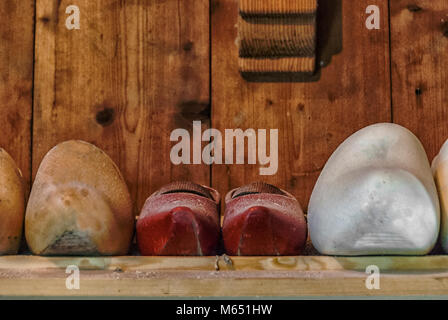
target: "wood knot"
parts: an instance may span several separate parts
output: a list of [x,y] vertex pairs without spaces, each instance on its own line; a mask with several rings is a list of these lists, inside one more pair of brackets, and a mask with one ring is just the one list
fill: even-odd
[[194,43],[190,41],[187,41],[187,42],[183,44],[183,50],[186,52],[188,52],[192,50],[194,45]]
[[115,110],[111,108],[106,108],[108,107],[104,108],[96,114],[96,122],[102,126],[104,127],[108,126],[113,123],[115,114]]
[[180,113],[184,119],[191,121],[200,120],[209,120],[211,116],[211,108],[209,102],[203,102],[191,100],[192,101],[183,101],[178,104],[178,108],[180,109]]
[[448,20],[442,19],[441,22],[441,30],[444,37],[448,37]]
[[46,24],[50,22],[51,20],[51,18],[46,16],[44,16],[39,19],[42,23]]
[[411,4],[407,6],[407,9],[411,12],[418,12],[422,10],[423,9],[419,6],[415,4]]

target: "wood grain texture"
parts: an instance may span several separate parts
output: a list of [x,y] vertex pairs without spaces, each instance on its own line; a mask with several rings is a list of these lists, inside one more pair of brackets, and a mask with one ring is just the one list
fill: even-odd
[[315,69],[316,39],[316,16],[317,2],[314,0],[314,7],[310,6],[312,1],[290,1],[285,2],[253,1],[239,0],[238,34],[237,39],[239,50],[239,68],[242,73],[264,73],[268,72],[313,73]]
[[[44,257],[0,257],[0,297],[41,297],[48,296],[71,297],[196,297],[213,296],[218,297],[229,296],[238,297],[251,296],[276,297],[373,296],[448,296],[448,256],[417,257],[382,257],[348,258],[318,257],[283,257],[279,258],[241,257],[220,258],[216,264],[214,257],[176,258],[138,257],[82,258],[45,258]],[[366,277],[365,268],[373,263],[381,269],[380,290],[368,290],[365,285]],[[67,265],[80,265],[80,290],[67,290],[65,285],[67,277],[66,270]],[[232,262],[232,268],[227,263],[230,258]]]
[[403,125],[409,129],[420,138],[428,154],[429,160],[432,160],[448,137],[448,92],[447,88],[448,78],[448,4],[446,0],[400,0],[390,2],[391,10],[391,38],[393,118],[396,123]]
[[32,297],[83,298],[122,298],[126,297],[133,298],[192,297],[251,297],[255,296],[264,297],[302,298],[355,297],[388,297],[436,298],[446,298],[448,294],[448,274],[444,273],[427,275],[413,274],[399,276],[384,276],[381,282],[381,290],[367,290],[365,284],[365,273],[357,272],[349,272],[341,274],[306,273],[299,277],[293,277],[287,276],[275,278],[269,277],[265,278],[251,277],[244,273],[236,274],[232,277],[217,280],[213,273],[203,272],[198,280],[198,273],[189,274],[179,273],[134,273],[130,274],[87,272],[83,273],[80,290],[66,290],[65,283],[67,274],[62,270],[57,275],[40,272],[29,274],[25,277],[16,275],[0,278],[0,298],[28,298]]
[[34,22],[34,1],[28,0],[18,2],[13,0],[5,0],[0,2],[0,118],[0,147],[4,148],[13,158],[22,172],[26,185],[27,194],[29,190],[31,168],[31,128],[33,68]]
[[337,1],[319,1],[318,20],[327,24],[318,26],[319,56],[324,65],[329,59],[326,53],[337,46],[331,42],[338,39],[338,25],[342,25],[342,52],[333,56],[330,64],[321,70],[317,77],[306,82],[260,82],[244,80],[238,72],[238,49],[235,43],[237,32],[235,26],[238,16],[238,0],[214,0],[212,6],[212,126],[224,132],[225,128],[279,129],[279,168],[277,174],[270,176],[259,176],[259,165],[214,165],[212,173],[213,184],[222,193],[241,185],[260,180],[274,184],[290,192],[298,198],[302,206],[306,209],[312,189],[319,174],[328,158],[341,142],[354,132],[368,125],[378,122],[390,122],[390,99],[389,40],[387,20],[388,2],[382,0],[379,4],[383,16],[381,30],[368,31],[365,27],[365,9],[372,2],[366,1],[342,1],[342,21],[337,21]]
[[218,259],[215,257],[155,257],[130,256],[108,257],[47,257],[19,255],[17,256],[6,256],[0,257],[0,270],[46,270],[61,269],[65,270],[68,266],[73,265],[77,266],[81,270],[125,271],[148,270],[169,271],[182,270],[197,271],[201,270],[206,271],[212,271],[217,269]]
[[81,0],[76,2],[81,12],[80,30],[66,30],[66,7],[73,3],[69,1],[37,0],[34,132],[33,172],[35,176],[40,162],[47,151],[59,142],[70,139],[83,139],[103,149],[117,164],[127,181],[137,213],[150,193],[167,183],[179,179],[191,179],[198,183],[209,184],[210,168],[205,165],[175,166],[170,163],[170,151],[174,143],[170,142],[171,130],[178,128],[192,129],[192,120],[202,120],[204,127],[209,127],[210,102],[209,91],[209,5],[207,0],[193,1],[130,1],[108,0],[95,1]]
[[241,72],[252,73],[276,73],[280,72],[295,73],[310,73],[314,72],[315,68],[315,57],[303,57],[293,58],[289,57],[287,58],[269,59],[247,58],[239,58],[239,68]]
[[414,271],[434,273],[448,270],[448,256],[442,255],[437,255],[421,257],[386,256],[352,257],[306,256],[260,257],[251,257],[229,256],[225,255],[205,257],[163,257],[123,256],[101,257],[49,257],[22,255],[0,257],[0,271],[9,270],[13,271],[28,270],[48,270],[61,269],[65,270],[67,266],[74,265],[78,266],[80,270],[127,271],[149,270],[158,271],[248,271],[256,272],[261,271],[314,271],[364,271],[369,265],[376,265],[381,270],[387,272],[410,272]]
[[308,23],[301,23],[301,21],[276,18],[274,19],[267,18],[259,19],[245,19],[238,17],[238,38],[240,50],[239,51],[240,57],[274,58],[283,57],[313,57],[315,54],[315,36],[316,30],[314,18]]
[[240,11],[244,14],[257,14],[293,14],[314,13],[316,10],[317,0],[239,0],[240,6],[239,4]]

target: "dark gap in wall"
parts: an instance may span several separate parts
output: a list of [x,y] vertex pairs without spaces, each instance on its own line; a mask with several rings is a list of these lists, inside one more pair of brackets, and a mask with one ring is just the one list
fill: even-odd
[[[212,37],[213,13],[216,9],[217,4],[216,0],[210,0],[209,3],[209,93],[210,105],[209,103],[210,111],[210,128],[213,128],[213,109],[212,88],[212,56]],[[223,240],[222,235],[222,230],[220,230],[220,238],[218,246],[216,253],[217,255],[221,255],[225,253]],[[209,177],[210,179],[209,183],[210,187],[214,188],[213,181],[213,168],[214,164],[209,165],[210,171]],[[221,218],[223,214],[222,210],[223,208],[222,203],[218,210],[219,216],[219,222],[221,226]],[[223,195],[221,195],[221,204],[222,200]]]
[[[33,46],[32,44],[33,52],[32,57],[33,61],[32,64],[31,99],[31,103],[30,132],[30,146],[29,167],[29,177],[28,196],[26,200],[27,201],[32,188],[33,180],[33,143],[34,121],[34,94],[35,74],[36,52],[36,34],[37,12],[37,5],[35,0],[33,3],[34,8],[33,19]],[[26,242],[25,233],[25,224],[23,224],[22,233],[22,237],[20,246],[18,254],[30,254],[29,249]]]
[[[213,0],[209,0],[209,34],[209,103],[210,113],[209,111],[210,117],[210,128],[213,128],[213,123],[212,118],[213,120],[212,89],[212,20]],[[209,184],[213,189],[213,165],[212,163],[209,167]]]
[[393,98],[392,77],[392,49],[391,28],[391,5],[390,0],[388,0],[388,20],[389,48],[389,67],[390,85],[389,83],[390,91],[390,122],[393,123],[394,121],[393,102]]
[[30,182],[29,191],[31,191],[32,182],[33,178],[32,176],[33,172],[33,141],[34,135],[33,137],[34,129],[34,97],[35,75],[36,53],[36,46],[37,12],[37,5],[35,1],[34,3],[33,32],[33,61],[32,65],[33,65],[32,79],[31,90],[31,108],[30,131]]

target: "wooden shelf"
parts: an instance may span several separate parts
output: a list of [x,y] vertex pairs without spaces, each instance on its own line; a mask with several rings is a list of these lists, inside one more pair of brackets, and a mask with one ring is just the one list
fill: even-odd
[[[312,256],[288,257],[144,257],[137,256],[117,257],[62,257],[6,256],[0,258],[0,297],[135,297],[139,298],[164,297],[281,297],[404,296],[441,296],[448,295],[448,256],[404,257],[334,257]],[[366,275],[365,270],[368,265],[376,265],[381,269],[380,290],[368,290],[365,285]],[[80,270],[80,290],[68,290],[65,285],[67,277],[66,268],[70,265],[77,265]]]

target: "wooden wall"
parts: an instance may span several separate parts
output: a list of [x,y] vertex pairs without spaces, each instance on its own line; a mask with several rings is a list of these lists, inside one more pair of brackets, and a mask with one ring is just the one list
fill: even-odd
[[11,0],[0,1],[0,127],[0,147],[4,148],[14,158],[22,172],[28,187],[30,183],[31,149],[31,130],[33,82],[34,8],[34,1],[27,0],[19,2]]
[[[29,184],[46,152],[59,142],[69,139],[83,139],[102,147],[120,167],[131,190],[137,213],[148,195],[164,184],[177,179],[189,179],[216,187],[223,194],[231,188],[257,180],[265,180],[286,189],[298,197],[305,209],[315,182],[328,157],[344,139],[359,129],[372,123],[393,121],[411,129],[422,141],[431,160],[448,136],[448,2],[444,0],[320,0],[318,33],[319,61],[323,66],[315,77],[304,82],[248,82],[238,74],[236,38],[237,0],[126,0],[22,0],[2,0],[0,4],[0,143],[17,161]],[[192,120],[201,120],[204,128],[279,129],[279,170],[275,176],[258,176],[259,165],[172,165],[169,158],[172,143],[169,139],[171,131],[176,128],[192,129]],[[366,6],[377,4],[381,10],[381,30],[368,30],[364,27]],[[81,10],[81,30],[65,29],[65,7],[75,3]]]
[[432,160],[448,137],[448,0],[422,0],[416,1],[404,0],[390,1],[391,11],[392,92],[393,121],[407,127],[420,138],[428,154],[429,159]]
[[[178,167],[170,164],[170,133],[175,128],[191,128],[191,121],[199,115],[204,117],[204,125],[209,126],[208,116],[210,107],[209,84],[209,5],[207,0],[183,1],[127,1],[107,0],[93,1],[83,0],[75,1],[36,0],[36,50],[33,129],[33,177],[46,152],[59,142],[69,139],[81,139],[93,143],[107,152],[119,166],[129,186],[138,211],[150,192],[175,179],[191,179],[207,185],[210,180],[210,169],[204,165]],[[67,30],[65,26],[66,14],[64,9],[71,4],[77,4],[81,12],[81,29],[76,31]]]
[[[390,121],[390,94],[389,43],[387,21],[388,1],[379,2],[381,11],[386,15],[383,19],[383,25],[380,30],[368,31],[364,26],[366,17],[364,13],[371,0],[348,1],[321,0],[318,20],[324,23],[319,32],[318,39],[321,52],[318,62],[324,59],[322,49],[331,61],[321,71],[317,78],[307,82],[274,83],[256,82],[247,82],[239,74],[237,64],[236,30],[234,26],[236,22],[237,1],[231,0],[214,1],[212,19],[212,126],[220,129],[237,127],[250,128],[279,128],[279,169],[276,175],[262,178],[266,181],[282,187],[296,195],[304,207],[306,207],[314,184],[327,159],[342,141],[355,131],[372,123]],[[260,178],[257,166],[213,166],[213,183],[223,191]],[[333,31],[334,43],[329,47],[325,47],[329,41],[327,33]]]

